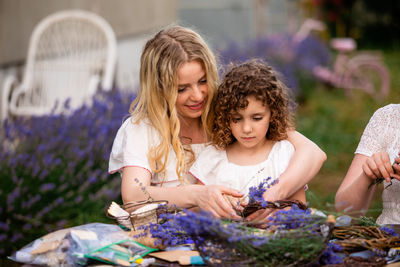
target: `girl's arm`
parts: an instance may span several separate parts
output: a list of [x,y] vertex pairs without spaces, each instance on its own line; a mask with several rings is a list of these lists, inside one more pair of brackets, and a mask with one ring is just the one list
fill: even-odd
[[239,219],[232,207],[226,201],[223,196],[223,194],[230,195],[236,197],[242,197],[242,194],[232,189],[222,186],[210,185],[208,186],[195,184],[175,187],[158,187],[150,185],[151,179],[151,174],[142,167],[123,167],[122,177],[121,192],[123,202],[126,203],[134,201],[139,201],[147,199],[149,195],[155,200],[167,200],[170,205],[175,205],[181,208],[187,208],[198,207],[211,213],[216,217],[232,218]]
[[276,200],[287,199],[300,190],[304,188],[307,183],[311,181],[313,177],[317,174],[327,157],[325,153],[313,142],[297,131],[290,131],[288,134],[288,140],[292,143],[295,148],[295,152],[291,159],[287,168],[279,178],[279,182],[268,190],[268,195],[267,200]]
[[373,186],[368,189],[373,179],[367,176],[363,170],[363,165],[369,157],[361,154],[356,154],[354,157],[352,162],[345,177],[338,190],[336,194],[335,201],[335,206],[337,211],[354,212],[351,214],[358,215],[362,215],[366,212],[370,205],[373,196],[377,186]]

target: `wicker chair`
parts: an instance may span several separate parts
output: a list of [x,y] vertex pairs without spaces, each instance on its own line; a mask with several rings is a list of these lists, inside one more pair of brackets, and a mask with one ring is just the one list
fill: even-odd
[[5,81],[1,99],[1,120],[9,116],[7,115],[22,116],[41,115],[60,112],[65,101],[69,99],[69,106],[73,109],[85,104],[90,104],[91,96],[99,89],[108,91],[112,88],[116,62],[116,39],[113,30],[105,20],[97,15],[86,11],[78,10],[68,10],[52,14],[40,21],[31,35],[26,64],[21,83],[17,85],[17,79],[12,76],[7,77]]

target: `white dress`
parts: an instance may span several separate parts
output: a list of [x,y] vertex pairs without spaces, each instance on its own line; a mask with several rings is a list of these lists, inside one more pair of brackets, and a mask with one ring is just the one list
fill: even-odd
[[288,140],[284,140],[275,143],[270,152],[267,159],[259,164],[246,166],[236,164],[229,162],[225,150],[220,150],[211,145],[206,147],[189,170],[192,175],[201,182],[206,185],[223,185],[238,190],[246,196],[248,194],[250,186],[257,186],[266,178],[271,177],[269,184],[276,180],[284,172],[288,165],[291,158],[295,151],[293,146]]
[[[161,173],[152,173],[149,161],[148,160],[147,155],[151,147],[158,145],[161,140],[157,130],[146,120],[142,120],[138,124],[134,124],[131,116],[122,125],[118,131],[113,143],[109,161],[109,173],[121,172],[124,167],[129,166],[134,166],[146,169],[152,176],[151,184],[156,186],[175,187],[181,185],[176,172],[176,168],[177,160],[176,155],[172,148],[170,149],[166,166],[165,176]],[[205,148],[205,144],[192,144],[191,146],[196,158],[201,151]],[[192,184],[197,183],[197,180],[187,173],[182,176],[185,184]]]
[[[377,110],[371,118],[365,129],[355,153],[357,153],[369,156],[377,152],[383,151],[387,151],[390,157],[392,164],[397,156],[400,149],[400,104],[391,104]],[[383,208],[381,215],[377,219],[377,224],[400,224],[400,181],[392,178],[392,186],[386,187],[390,184],[385,181],[383,186],[385,187],[382,194]]]

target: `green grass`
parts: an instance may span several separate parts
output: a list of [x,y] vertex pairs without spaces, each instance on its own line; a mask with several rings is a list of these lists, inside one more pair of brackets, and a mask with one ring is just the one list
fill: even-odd
[[[297,110],[297,129],[320,146],[326,153],[328,158],[318,174],[309,185],[308,199],[313,206],[323,209],[333,209],[334,197],[337,190],[341,182],[345,175],[354,155],[354,153],[364,129],[375,110],[390,103],[400,103],[400,78],[398,74],[400,71],[400,51],[384,51],[384,60],[390,70],[391,76],[391,91],[390,95],[387,99],[378,102],[361,92],[356,92],[352,98],[345,97],[343,89],[331,88],[318,84],[307,89],[307,96],[299,106]],[[370,209],[367,215],[375,217],[380,214],[381,206],[381,193],[377,191]]]

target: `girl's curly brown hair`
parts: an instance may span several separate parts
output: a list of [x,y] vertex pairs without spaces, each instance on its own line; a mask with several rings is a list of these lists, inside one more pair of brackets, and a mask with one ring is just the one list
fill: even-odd
[[248,104],[248,97],[253,96],[271,109],[271,115],[269,129],[266,135],[266,139],[278,141],[286,139],[288,130],[294,128],[293,121],[293,116],[291,108],[291,101],[287,87],[278,79],[274,70],[266,63],[260,60],[251,60],[234,67],[227,73],[218,89],[212,105],[212,115],[208,122],[208,126],[211,132],[211,143],[221,149],[225,148],[236,141],[231,129],[230,124],[233,113],[246,108]]

